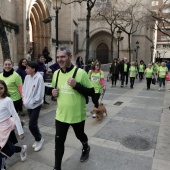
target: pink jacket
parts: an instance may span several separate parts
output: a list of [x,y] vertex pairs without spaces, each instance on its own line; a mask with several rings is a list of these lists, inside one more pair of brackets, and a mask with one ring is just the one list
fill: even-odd
[[11,132],[11,131],[15,129],[15,125],[14,121],[12,117],[10,117],[10,118],[2,122],[0,122],[0,151],[3,155],[4,154],[1,150],[5,145],[7,143],[9,136]]

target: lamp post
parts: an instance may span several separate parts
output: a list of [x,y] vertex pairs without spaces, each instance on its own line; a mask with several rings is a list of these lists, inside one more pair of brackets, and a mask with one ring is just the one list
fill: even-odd
[[118,29],[117,34],[118,46],[118,60],[119,58],[119,43],[121,36],[121,32],[123,31],[119,30]]
[[150,47],[151,51],[151,63],[153,60],[153,54],[154,46],[153,45]]
[[156,53],[156,61],[154,62],[158,62],[159,52],[158,50]]
[[159,55],[158,60],[159,58],[158,62],[162,61],[161,60],[161,53],[159,51]]
[[56,53],[57,55],[58,43],[58,15],[59,11],[61,8],[61,6],[62,0],[52,0],[53,5],[53,9],[55,9],[56,16],[55,20],[56,32]]
[[139,42],[137,40],[136,45],[136,61],[138,61],[138,50],[140,47],[139,46]]

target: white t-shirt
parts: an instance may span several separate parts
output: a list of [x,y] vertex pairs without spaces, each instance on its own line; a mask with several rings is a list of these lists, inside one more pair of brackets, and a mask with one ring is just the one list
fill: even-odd
[[20,135],[24,133],[23,130],[20,120],[20,119],[14,107],[13,101],[8,97],[4,97],[6,98],[0,99],[0,123],[6,120],[12,116],[16,125],[17,131],[18,131],[18,135]]

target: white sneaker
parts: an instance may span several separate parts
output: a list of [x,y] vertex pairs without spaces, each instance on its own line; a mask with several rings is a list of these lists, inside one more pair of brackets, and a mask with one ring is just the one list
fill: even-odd
[[159,92],[161,89],[162,88],[159,88]]
[[44,141],[43,137],[39,142],[36,142],[36,148],[35,146],[34,151],[36,151],[36,152],[40,150],[41,150],[42,147],[44,142]]
[[20,153],[21,160],[22,162],[26,160],[27,156],[27,145],[23,145]]
[[32,148],[35,148],[36,146],[36,142],[37,144],[36,140],[32,146]]
[[93,113],[92,117],[95,118],[96,118],[96,113]]

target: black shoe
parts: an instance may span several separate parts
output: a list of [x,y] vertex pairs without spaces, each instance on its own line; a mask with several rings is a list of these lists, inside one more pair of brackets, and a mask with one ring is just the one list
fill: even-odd
[[80,162],[84,162],[88,160],[89,156],[90,148],[90,146],[88,146],[87,150],[82,150],[82,154],[80,158]]
[[45,104],[49,105],[49,103],[45,101],[44,100],[44,104]]

